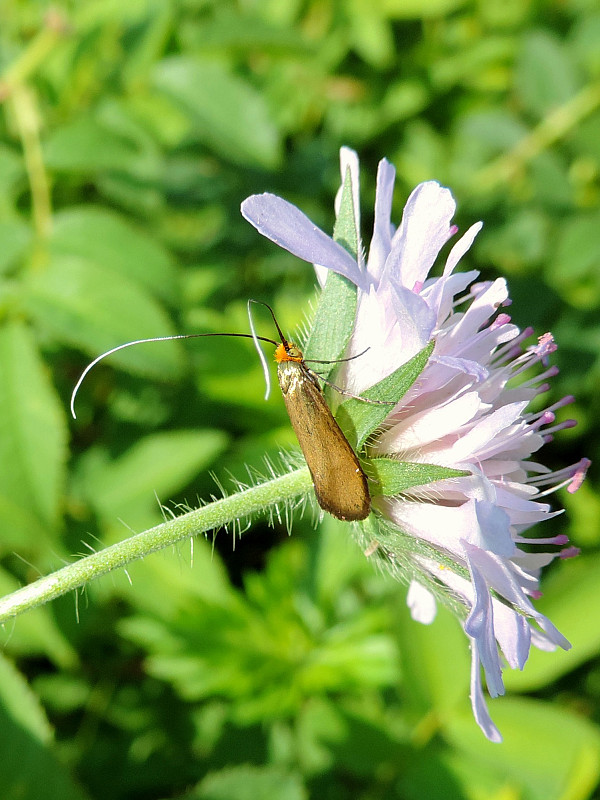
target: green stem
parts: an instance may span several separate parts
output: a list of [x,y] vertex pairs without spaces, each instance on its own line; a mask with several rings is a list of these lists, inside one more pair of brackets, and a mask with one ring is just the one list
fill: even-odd
[[597,110],[600,103],[600,83],[594,83],[585,87],[562,105],[554,109],[526,136],[522,139],[509,151],[475,173],[470,181],[475,191],[488,191],[499,185],[506,183],[527,164],[557,141],[563,138],[587,117]]
[[236,493],[175,518],[84,558],[30,584],[5,597],[0,600],[0,622],[45,603],[115,569],[120,568],[155,551],[168,547],[190,537],[222,526],[280,503],[284,503],[308,491],[313,486],[307,466],[253,487]]
[[38,248],[37,259],[39,261],[39,248],[45,249],[45,243],[51,231],[52,214],[50,184],[43,157],[40,137],[41,123],[37,106],[37,101],[33,90],[23,85],[16,85],[11,96],[12,104],[23,148],[24,158],[30,186],[32,213]]

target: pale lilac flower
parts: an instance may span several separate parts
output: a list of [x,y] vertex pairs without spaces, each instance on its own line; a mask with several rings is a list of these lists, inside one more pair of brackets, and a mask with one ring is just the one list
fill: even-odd
[[[471,697],[475,719],[490,740],[502,740],[488,713],[482,689],[481,666],[492,698],[503,693],[502,656],[510,667],[523,669],[532,644],[547,651],[571,645],[531,601],[539,596],[539,573],[554,557],[576,555],[576,548],[556,549],[569,541],[564,534],[546,539],[524,537],[526,529],[561,512],[552,512],[544,498],[562,485],[575,492],[583,480],[588,460],[554,473],[531,458],[556,431],[574,424],[570,421],[554,425],[555,411],[573,400],[569,396],[542,411],[526,411],[530,402],[549,387],[546,380],[557,373],[546,361],[556,347],[550,333],[528,346],[533,330],[520,331],[503,309],[510,304],[505,279],[475,283],[477,271],[453,272],[481,228],[481,222],[471,226],[451,248],[440,277],[428,277],[441,249],[458,232],[452,221],[456,206],[450,191],[432,180],[421,184],[410,195],[397,230],[390,220],[395,169],[384,159],[378,168],[374,231],[366,262],[360,242],[357,260],[287,201],[270,194],[251,196],[242,205],[242,214],[264,235],[314,267],[322,285],[329,269],[346,277],[359,288],[356,321],[348,356],[369,349],[369,357],[346,362],[339,383],[358,394],[393,372],[435,339],[435,350],[423,372],[387,418],[383,431],[369,441],[369,456],[391,455],[405,461],[439,465],[467,471],[469,476],[444,480],[393,497],[375,498],[376,510],[416,541],[427,543],[428,550],[415,548],[408,602],[414,619],[427,624],[435,617],[436,598],[430,589],[439,586],[465,608],[463,625],[472,650]],[[356,231],[360,231],[358,160],[353,150],[341,149],[342,182],[349,169],[352,185]],[[441,568],[436,552],[456,565],[456,569]],[[534,545],[532,553],[521,549],[522,544]]]

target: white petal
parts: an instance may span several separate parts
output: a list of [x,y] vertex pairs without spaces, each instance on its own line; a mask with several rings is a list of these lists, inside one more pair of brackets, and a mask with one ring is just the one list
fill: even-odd
[[377,441],[376,446],[377,452],[404,452],[411,449],[418,449],[431,442],[450,436],[456,435],[461,428],[475,417],[482,407],[481,401],[477,392],[469,392],[443,405],[432,408],[410,416],[403,420],[381,435]]
[[416,621],[426,625],[430,624],[434,621],[436,614],[436,602],[432,593],[421,584],[413,580],[410,584],[407,596],[407,604],[410,610],[412,618]]
[[350,148],[344,146],[340,148],[340,161],[341,185],[336,195],[335,204],[336,216],[339,215],[343,187],[346,176],[347,170],[350,170],[350,175],[355,228],[358,242],[357,253],[358,262],[361,272],[364,267],[364,261],[362,241],[361,242],[360,203],[359,158],[356,152]]
[[484,225],[481,221],[472,225],[458,241],[453,246],[448,257],[444,270],[444,276],[451,274],[462,257],[470,248],[476,236]]
[[494,601],[494,629],[496,638],[509,665],[514,669],[523,669],[529,655],[531,642],[531,628],[526,618],[522,615],[517,613],[499,601]]
[[415,287],[424,282],[441,249],[452,234],[451,221],[457,208],[451,192],[434,181],[429,181],[419,185],[411,194],[405,206],[402,221],[392,240],[392,250],[386,262],[385,271],[386,277],[393,275],[399,280],[403,286],[412,291]]
[[368,262],[368,272],[377,286],[383,270],[386,260],[390,252],[392,235],[391,213],[393,193],[396,172],[394,167],[385,158],[379,162],[377,177],[377,183],[375,203],[373,236],[370,244]]
[[447,338],[454,343],[455,349],[461,343],[474,337],[487,321],[493,318],[499,307],[508,299],[508,291],[505,279],[499,278],[483,291],[477,295],[462,317],[452,329]]
[[461,272],[432,280],[420,294],[427,300],[429,306],[436,311],[437,326],[440,327],[452,312],[452,306],[455,297],[463,292],[467,287],[473,283],[479,275],[479,271],[474,270],[467,272]]
[[457,462],[463,462],[473,458],[493,439],[512,425],[521,415],[527,403],[514,403],[505,406],[490,414],[479,422],[453,446],[453,453]]

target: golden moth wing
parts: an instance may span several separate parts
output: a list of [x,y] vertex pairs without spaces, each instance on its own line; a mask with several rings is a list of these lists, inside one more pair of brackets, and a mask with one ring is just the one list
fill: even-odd
[[292,361],[281,362],[278,368],[278,378],[290,420],[312,476],[317,500],[322,508],[342,520],[363,520],[369,515],[371,503],[367,480],[357,457],[334,418],[317,384],[303,365]]

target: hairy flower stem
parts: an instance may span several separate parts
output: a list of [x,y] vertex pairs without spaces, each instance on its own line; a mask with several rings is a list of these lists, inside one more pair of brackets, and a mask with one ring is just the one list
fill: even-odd
[[279,504],[284,504],[305,493],[312,487],[311,476],[306,466],[255,486],[241,491],[170,520],[84,558],[30,584],[0,600],[0,623],[23,612],[37,607],[115,569],[120,568],[151,553],[175,544],[185,539],[220,527]]

